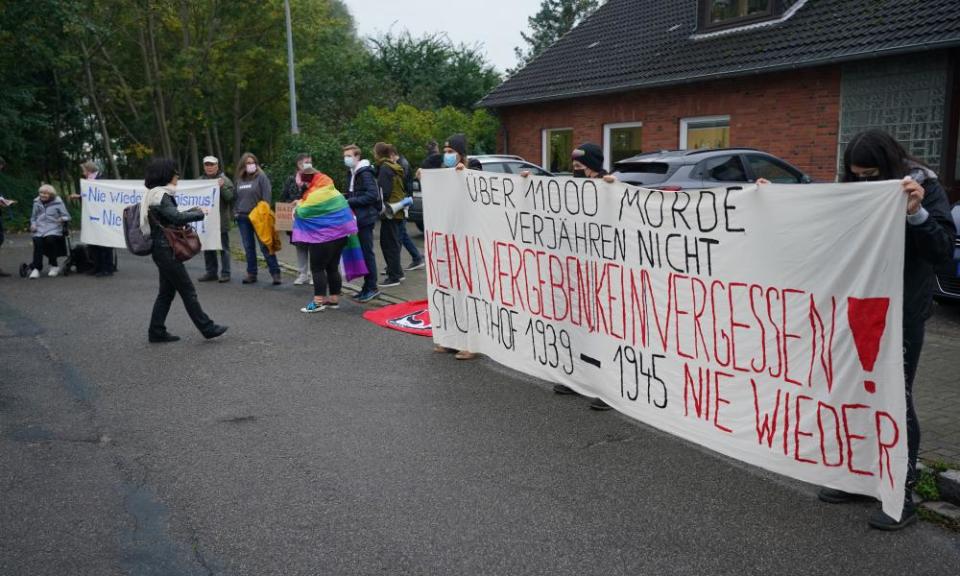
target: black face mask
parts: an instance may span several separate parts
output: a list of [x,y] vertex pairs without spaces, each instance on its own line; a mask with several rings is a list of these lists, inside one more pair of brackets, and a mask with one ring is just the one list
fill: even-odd
[[582,170],[574,169],[572,173],[574,178],[585,178],[587,177],[585,171],[586,170]]

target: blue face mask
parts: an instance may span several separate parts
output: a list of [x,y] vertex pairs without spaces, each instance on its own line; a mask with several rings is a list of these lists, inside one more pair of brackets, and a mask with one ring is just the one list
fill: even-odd
[[356,161],[355,162],[355,157],[351,155],[352,156],[345,156],[344,159],[344,165],[349,169],[353,169],[355,165]]
[[451,168],[457,166],[458,156],[456,153],[445,153],[443,157],[443,163],[444,167]]

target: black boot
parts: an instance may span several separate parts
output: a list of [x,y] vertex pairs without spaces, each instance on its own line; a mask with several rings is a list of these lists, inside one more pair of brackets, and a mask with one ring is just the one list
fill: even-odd
[[900,520],[895,520],[881,510],[877,510],[868,520],[868,524],[873,528],[886,531],[898,531],[909,526],[918,520],[918,516],[915,505],[912,500],[912,495],[908,494],[905,501],[901,515]]
[[148,334],[148,339],[150,343],[166,343],[179,341],[180,337],[171,334],[167,332],[158,335]]
[[214,324],[209,330],[203,333],[203,336],[207,339],[213,339],[219,337],[227,331],[228,327],[226,326]]

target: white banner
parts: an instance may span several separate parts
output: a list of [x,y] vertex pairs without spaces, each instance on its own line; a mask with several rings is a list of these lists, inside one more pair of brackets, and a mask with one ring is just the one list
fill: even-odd
[[424,171],[423,181],[430,310],[436,344],[479,352],[507,366],[599,398],[631,417],[745,462],[815,484],[879,497],[887,514],[899,519],[903,502],[907,457],[902,339],[902,301],[905,200],[897,182],[746,187],[667,193],[586,179],[520,177],[452,169]]
[[[146,189],[142,181],[126,180],[80,180],[80,187],[82,200],[81,241],[86,244],[119,248],[127,248],[123,236],[122,215],[124,207],[140,202]],[[183,211],[193,207],[210,208],[204,220],[190,224],[196,229],[203,250],[221,250],[219,205],[220,193],[217,180],[182,180],[178,182],[176,198],[179,209]]]

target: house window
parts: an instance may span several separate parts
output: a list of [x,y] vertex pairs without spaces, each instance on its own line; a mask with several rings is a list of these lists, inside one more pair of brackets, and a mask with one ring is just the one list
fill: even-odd
[[700,18],[701,28],[706,29],[722,28],[751,23],[772,18],[780,14],[782,2],[778,0],[700,0]]
[[641,153],[642,131],[642,123],[619,123],[617,124],[605,124],[604,129],[604,147],[605,169],[609,171],[616,162],[636,155]]
[[680,119],[680,149],[724,148],[729,147],[729,116],[711,116]]
[[569,128],[562,129],[547,129],[543,130],[543,140],[542,144],[543,156],[543,167],[553,173],[567,173],[572,172],[572,164],[571,155],[574,147],[573,142],[573,130]]

